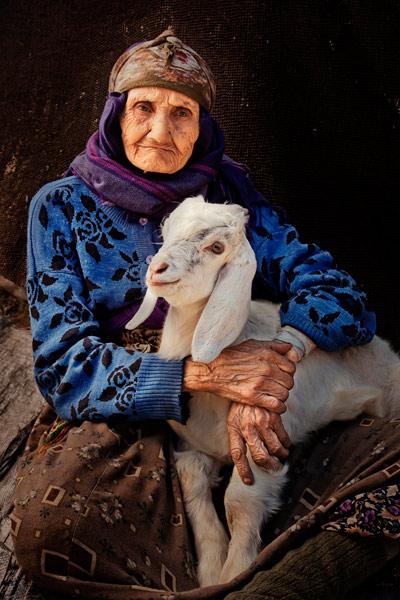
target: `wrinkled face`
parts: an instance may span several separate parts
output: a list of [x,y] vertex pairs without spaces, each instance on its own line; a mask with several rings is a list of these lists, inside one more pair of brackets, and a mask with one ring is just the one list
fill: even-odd
[[128,94],[126,106],[120,120],[124,150],[129,161],[136,167],[144,171],[159,173],[172,174],[183,168],[188,161],[192,154],[195,143],[199,135],[199,122],[200,108],[198,103],[185,95],[176,91],[155,87],[144,87],[131,89]]
[[237,237],[233,235],[230,229],[226,227],[215,227],[211,229],[206,227],[189,237],[179,238],[175,236],[167,236],[162,247],[152,260],[147,271],[146,284],[155,295],[163,297],[173,306],[182,306],[209,299],[221,269],[228,261]]

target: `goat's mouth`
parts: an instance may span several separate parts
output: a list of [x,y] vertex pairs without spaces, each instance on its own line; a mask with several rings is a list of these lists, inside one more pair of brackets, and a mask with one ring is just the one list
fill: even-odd
[[155,286],[161,286],[172,285],[177,283],[181,280],[179,279],[178,279],[170,281],[157,280],[151,279],[147,281],[148,287]]

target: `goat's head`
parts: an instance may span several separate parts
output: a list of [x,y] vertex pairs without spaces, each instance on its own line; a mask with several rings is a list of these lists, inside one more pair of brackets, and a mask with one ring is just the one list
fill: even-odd
[[193,336],[192,354],[195,359],[207,362],[217,356],[222,349],[237,338],[247,320],[252,282],[256,267],[254,254],[246,238],[245,227],[247,220],[247,210],[237,205],[206,203],[202,195],[184,200],[164,222],[162,229],[164,243],[150,263],[146,278],[148,289],[143,303],[138,312],[127,325],[127,329],[134,329],[151,314],[158,296],[165,298],[173,307],[189,307],[202,303],[206,304]]

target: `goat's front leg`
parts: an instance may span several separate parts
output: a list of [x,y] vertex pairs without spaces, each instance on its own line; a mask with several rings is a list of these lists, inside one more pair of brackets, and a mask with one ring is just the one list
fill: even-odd
[[201,586],[216,584],[219,579],[222,568],[226,558],[228,545],[228,537],[222,524],[219,519],[212,501],[211,489],[218,479],[219,466],[215,460],[197,451],[190,450],[175,453],[176,466],[182,489],[186,510],[193,530],[198,561],[197,573],[199,582]]
[[286,480],[287,467],[285,466],[278,472],[266,471],[256,465],[248,454],[249,461],[254,477],[254,483],[250,486],[244,484],[239,476],[235,467],[225,494],[225,508],[227,520],[231,535],[231,540],[229,546],[228,555],[220,576],[219,583],[226,583],[248,567],[258,554],[261,542],[260,532],[263,522],[279,509],[281,492]]

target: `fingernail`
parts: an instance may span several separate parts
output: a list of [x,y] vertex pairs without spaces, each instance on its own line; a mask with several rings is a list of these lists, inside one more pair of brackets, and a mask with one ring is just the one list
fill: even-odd
[[253,482],[252,481],[250,478],[245,478],[244,481],[245,484],[248,485],[252,485]]

